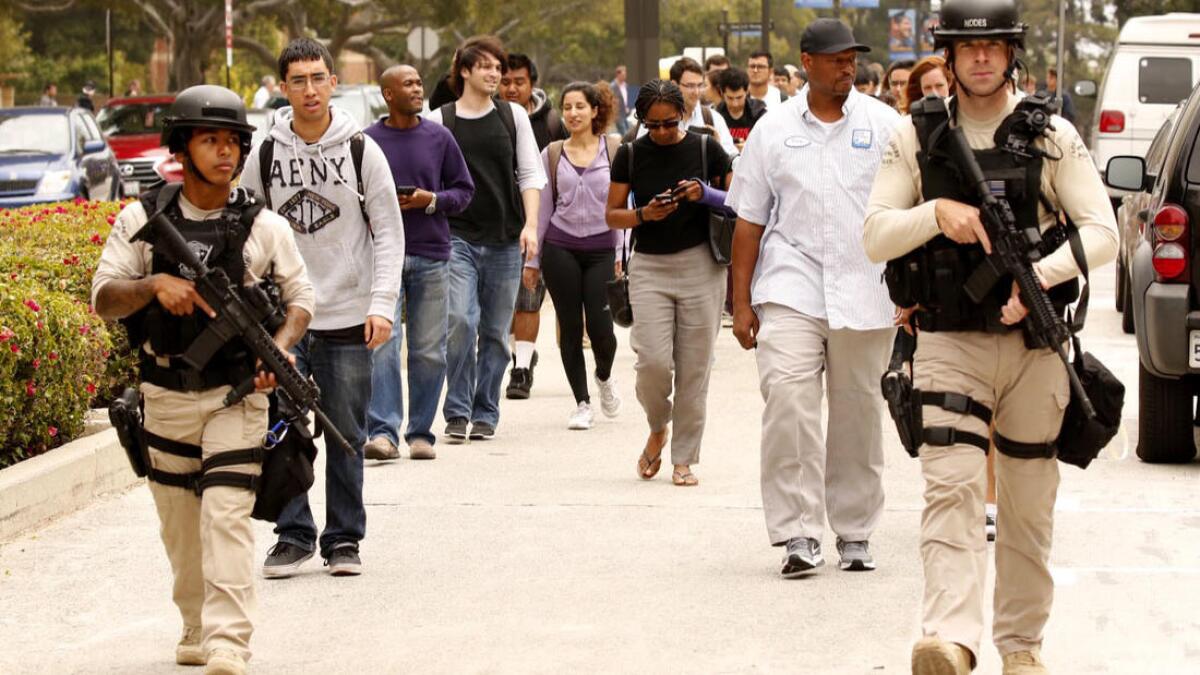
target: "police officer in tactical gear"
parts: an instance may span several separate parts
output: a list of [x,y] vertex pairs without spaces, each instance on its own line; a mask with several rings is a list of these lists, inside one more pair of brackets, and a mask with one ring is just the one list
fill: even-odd
[[[263,457],[262,440],[268,424],[268,400],[263,391],[274,386],[274,375],[255,375],[255,360],[238,337],[216,346],[213,333],[204,331],[216,313],[198,294],[187,270],[156,246],[146,226],[149,216],[162,212],[207,266],[224,269],[229,278],[247,285],[274,284],[286,309],[286,319],[274,322],[276,341],[285,352],[303,335],[314,307],[313,290],[286,220],[267,210],[253,193],[232,187],[250,148],[252,126],[247,123],[243,102],[233,91],[203,84],[179,93],[166,119],[161,140],[185,168],[183,184],[158,184],[120,212],[105,246],[93,280],[92,301],[100,316],[123,320],[140,355],[140,374],[148,480],[161,522],[161,535],[174,576],[174,599],[185,625],[175,653],[179,665],[207,665],[206,673],[244,673],[255,603],[251,514]],[[222,401],[231,388],[253,376],[258,390],[228,408]],[[201,369],[188,367],[180,356],[198,344],[216,353]]]
[[921,416],[916,433],[926,486],[920,545],[925,579],[921,638],[912,651],[913,672],[924,674],[969,673],[976,663],[983,626],[983,597],[987,566],[987,545],[982,527],[989,422],[994,422],[998,503],[993,639],[1003,659],[1005,674],[1046,673],[1039,651],[1054,592],[1048,565],[1059,473],[1054,446],[1070,396],[1066,369],[1055,352],[1032,341],[1022,326],[1027,311],[1010,276],[1001,277],[982,297],[963,288],[992,248],[978,211],[979,196],[955,168],[946,151],[946,128],[961,127],[993,193],[1009,202],[1019,227],[1041,230],[1045,251],[1033,268],[1059,310],[1076,297],[1079,268],[1060,222],[1072,221],[1077,229],[1077,247],[1091,270],[1110,262],[1117,249],[1116,227],[1104,187],[1075,128],[1055,114],[1044,127],[1045,101],[1017,98],[1011,77],[1026,34],[1013,0],[945,0],[934,36],[954,73],[958,95],[948,103],[926,98],[899,125],[886,151],[870,197],[864,231],[865,251],[874,262],[889,261],[885,276],[902,318],[918,335],[912,370]]

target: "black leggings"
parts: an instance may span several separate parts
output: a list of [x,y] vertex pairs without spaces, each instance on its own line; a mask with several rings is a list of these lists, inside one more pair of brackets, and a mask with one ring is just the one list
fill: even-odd
[[601,251],[571,251],[547,242],[543,244],[541,256],[541,273],[554,305],[560,328],[560,352],[565,371],[577,403],[590,402],[582,343],[584,326],[584,315],[596,362],[596,375],[602,382],[609,379],[617,345],[611,317],[607,307],[606,282],[614,278],[615,253],[612,249]]

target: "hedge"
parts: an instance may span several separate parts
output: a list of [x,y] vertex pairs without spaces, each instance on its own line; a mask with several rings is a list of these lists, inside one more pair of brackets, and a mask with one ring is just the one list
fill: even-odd
[[78,202],[0,211],[0,411],[0,468],[75,439],[81,433],[89,406],[106,404],[118,387],[133,381],[133,357],[120,324],[105,324],[89,305],[91,278],[112,223],[122,203]]

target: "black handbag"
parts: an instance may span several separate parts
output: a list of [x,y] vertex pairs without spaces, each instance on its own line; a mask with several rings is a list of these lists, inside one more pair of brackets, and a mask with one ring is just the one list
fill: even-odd
[[[613,322],[619,326],[627,328],[633,324],[633,314],[629,296],[628,260],[627,253],[627,239],[625,230],[622,230],[621,260],[622,260],[621,274],[615,278],[606,282],[606,295],[608,306]],[[629,176],[631,187],[633,175],[633,142],[625,143],[627,149]]]
[[[314,462],[318,453],[313,438],[309,433],[304,419],[298,419],[279,429],[280,436],[274,436],[275,431],[268,433],[268,443],[263,444],[267,451],[263,464],[257,497],[251,514],[252,518],[269,522],[277,522],[282,511],[295,497],[306,493],[314,483]],[[272,393],[269,419],[287,416],[280,412],[276,396]]]
[[[1072,364],[1096,413],[1095,417],[1087,417],[1078,399],[1073,395],[1067,407],[1056,443],[1058,460],[1085,470],[1119,431],[1126,387],[1093,354],[1083,352],[1077,335],[1085,323],[1090,292],[1090,282],[1084,286],[1074,317],[1067,317],[1071,327],[1074,358]],[[1069,245],[1086,282],[1088,278],[1088,266],[1076,228],[1069,223]]]
[[[732,244],[736,221],[736,217],[708,208],[708,240],[711,254],[718,265],[729,266],[732,261]],[[702,179],[707,185],[708,181],[707,151],[708,137],[701,136]]]

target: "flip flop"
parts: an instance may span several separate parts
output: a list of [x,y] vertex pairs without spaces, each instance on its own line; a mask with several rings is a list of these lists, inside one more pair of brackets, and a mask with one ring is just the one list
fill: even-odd
[[689,487],[698,485],[698,479],[691,471],[682,472],[678,471],[674,471],[672,477],[673,484],[677,486],[685,486]]
[[652,460],[643,452],[640,456],[638,462],[638,476],[644,480],[649,480],[653,479],[661,468],[662,462],[661,449],[659,456]]

